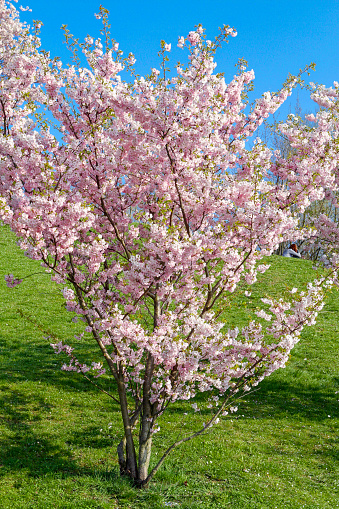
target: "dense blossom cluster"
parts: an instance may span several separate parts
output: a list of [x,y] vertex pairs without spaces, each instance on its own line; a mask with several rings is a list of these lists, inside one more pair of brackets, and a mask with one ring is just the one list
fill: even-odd
[[[338,217],[339,195],[338,148],[337,142],[339,134],[339,84],[335,81],[332,87],[327,88],[321,85],[317,87],[312,83],[314,91],[310,96],[320,108],[316,115],[312,114],[306,115],[305,119],[309,124],[300,125],[298,118],[291,118],[289,122],[280,126],[281,131],[287,138],[292,148],[293,154],[289,161],[289,170],[284,174],[288,180],[294,173],[294,165],[300,165],[300,159],[304,159],[303,165],[311,168],[314,175],[314,183],[319,182],[318,198],[312,193],[306,206],[311,204],[314,199],[322,200],[318,206],[319,212],[311,207],[307,211],[307,228],[301,238],[303,238],[303,252],[308,253],[319,253],[318,257],[326,266],[338,267],[339,239]],[[304,211],[303,207],[300,211]]]
[[[222,75],[215,74],[214,49],[236,31],[226,26],[215,42],[206,41],[202,27],[179,39],[178,46],[189,51],[188,67],[177,66],[177,76],[168,77],[154,68],[149,78],[136,78],[133,83],[123,82],[118,74],[136,60],[131,55],[123,61],[117,42],[105,51],[99,39],[87,38],[82,50],[88,67],[65,66],[39,51],[39,39],[21,24],[13,7],[0,0],[0,106],[0,119],[4,134],[0,138],[0,218],[14,229],[27,256],[40,261],[56,282],[63,285],[67,309],[83,319],[103,355],[105,367],[116,380],[124,427],[126,454],[119,452],[121,469],[142,482],[147,482],[151,443],[156,421],[171,401],[193,398],[198,391],[212,391],[218,402],[215,412],[205,429],[227,413],[225,405],[231,396],[247,390],[278,368],[283,367],[304,325],[311,325],[322,306],[323,288],[333,281],[315,281],[303,295],[293,290],[290,302],[266,300],[266,309],[258,312],[259,321],[252,321],[242,329],[229,329],[219,316],[227,306],[229,296],[241,281],[250,286],[268,266],[257,262],[274,251],[280,241],[295,238],[298,220],[293,210],[302,210],[337,184],[336,109],[338,90],[317,88],[312,98],[328,109],[317,114],[315,129],[305,130],[291,120],[281,127],[294,149],[293,157],[285,160],[258,139],[250,150],[245,141],[292,94],[293,80],[276,94],[265,93],[247,113],[245,96],[255,74],[243,68],[228,84]],[[59,343],[52,346],[70,357],[70,363],[63,366],[65,370],[103,374],[104,366],[94,361],[89,367],[78,362],[70,346]],[[131,430],[140,418],[139,467],[136,460]],[[46,107],[61,133],[54,135],[40,114]],[[128,409],[127,392],[136,400],[133,411]],[[10,287],[20,282],[11,275],[6,278]],[[164,44],[163,53],[172,47]]]

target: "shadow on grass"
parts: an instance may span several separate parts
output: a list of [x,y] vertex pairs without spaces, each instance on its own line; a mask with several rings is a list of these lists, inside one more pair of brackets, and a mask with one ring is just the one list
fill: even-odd
[[113,447],[114,454],[119,440],[113,441],[112,438],[100,436],[99,431],[99,426],[91,426],[81,431],[73,431],[72,436],[71,443],[77,446],[82,448],[89,447],[93,449],[100,449],[102,448]]
[[[1,402],[5,418],[3,423],[8,429],[7,438],[3,435],[0,442],[1,454],[2,474],[8,470],[25,470],[29,472],[29,475],[36,476],[44,475],[48,472],[59,470],[75,473],[77,469],[76,465],[72,459],[70,452],[59,446],[54,444],[45,437],[38,436],[33,429],[34,424],[44,419],[46,412],[50,410],[50,405],[46,404],[44,400],[36,395],[24,395],[17,390],[13,390],[8,387],[2,387],[2,393]],[[33,405],[33,409],[28,409],[28,405]]]
[[[265,418],[274,416],[276,420],[288,416],[298,416],[302,419],[321,421],[329,415],[334,417],[339,415],[335,393],[326,392],[326,385],[312,384],[309,377],[307,381],[283,379],[274,375],[262,382],[255,393],[246,395],[246,403],[240,403],[240,407],[257,417]],[[83,378],[81,374],[64,372],[60,370],[62,363],[68,360],[67,356],[55,354],[49,345],[45,344],[31,345],[27,344],[19,345],[9,351],[0,369],[0,382],[20,382],[24,381],[35,382],[39,381],[43,383],[68,392],[75,392],[78,398],[83,392],[96,394],[99,390]],[[103,376],[99,380],[93,379],[100,387],[116,396],[114,389],[115,381],[111,378]],[[183,406],[180,402],[169,407],[167,413],[178,415],[184,413]],[[203,401],[210,396],[206,393],[196,395],[196,401]],[[111,400],[112,411],[117,410],[119,406]],[[339,387],[339,377],[333,377],[333,383]],[[84,358],[86,347],[82,347],[82,353]],[[202,412],[208,415],[210,411]],[[76,401],[72,404],[76,406]]]
[[[254,393],[245,394],[244,401],[240,400],[236,403],[239,407],[238,413],[251,417],[265,419],[274,417],[275,420],[283,419],[287,417],[297,419],[317,422],[328,418],[328,414],[334,417],[339,417],[338,404],[334,392],[326,391],[326,386],[312,385],[309,383],[305,384],[298,382],[293,383],[278,379],[271,378],[263,381]],[[184,411],[180,408],[180,402],[169,408],[169,412],[176,414],[180,414]],[[201,393],[196,396],[195,401],[203,403],[208,398],[208,394]],[[211,412],[207,409],[201,411],[201,415],[211,416]],[[237,414],[234,414],[233,418],[237,418]]]
[[[35,432],[33,428],[34,424],[44,419],[44,414],[51,408],[43,399],[35,395],[24,395],[16,390],[12,390],[8,387],[2,387],[1,403],[5,417],[2,422],[8,430],[7,434],[3,434],[0,440],[0,452],[1,456],[0,469],[0,477],[4,477],[10,472],[23,472],[27,475],[35,478],[53,474],[63,478],[72,476],[98,478],[111,481],[131,485],[129,479],[121,478],[117,467],[110,471],[103,467],[92,468],[80,467],[72,456],[72,452],[69,448],[70,440],[61,445]],[[71,440],[72,444],[80,444],[91,447],[106,447],[113,444],[99,438],[96,442],[89,436],[94,429],[86,429],[83,433],[75,432],[75,439]],[[36,415],[32,416],[32,411],[28,409],[28,405],[32,406]]]
[[[61,370],[62,365],[69,362],[68,356],[63,354],[56,355],[49,344],[27,344],[15,343],[10,350],[0,335],[0,345],[6,352],[6,356],[3,358],[0,370],[0,383],[9,381],[19,383],[24,381],[35,382],[39,381],[68,392],[81,392],[98,393],[98,389],[84,378],[82,375],[74,372],[69,373]],[[115,387],[115,381],[111,378],[103,376],[99,380],[93,379],[94,382],[100,387],[116,396]],[[79,360],[90,365],[93,358],[92,354],[86,355],[87,345],[79,345]]]
[[273,415],[277,419],[283,418],[287,416],[292,417],[298,417],[302,420],[315,421],[321,421],[328,418],[328,414],[335,418],[339,415],[338,411],[338,407],[334,392],[326,391],[326,386],[316,384],[295,382],[294,384],[285,380],[271,378],[263,381],[258,391],[248,398],[248,408],[257,413],[263,418]]
[[[28,342],[22,343],[18,342],[9,349],[7,341],[0,337],[0,344],[6,351],[0,373],[0,381],[3,385],[2,402],[5,425],[8,429],[8,435],[0,440],[1,454],[1,462],[0,477],[4,472],[25,470],[31,476],[39,477],[52,473],[63,476],[90,476],[97,475],[114,480],[120,479],[118,471],[108,472],[102,467],[95,470],[79,466],[66,442],[61,445],[55,440],[39,436],[32,428],[34,423],[47,417],[51,407],[36,393],[28,395],[17,390],[13,390],[8,386],[9,382],[42,382],[48,391],[48,386],[74,394],[75,400],[81,402],[81,393],[97,393],[98,390],[89,383],[79,374],[63,372],[59,369],[68,357],[55,355],[49,344]],[[274,419],[279,429],[279,420],[290,418],[294,421],[304,421],[321,422],[328,419],[327,415],[338,416],[337,402],[333,394],[326,390],[326,386],[299,380],[291,382],[288,378],[272,376],[262,382],[257,392],[246,395],[246,402],[240,403],[239,412],[247,417],[254,417],[259,420]],[[98,435],[96,427],[86,427],[72,433],[71,443],[78,447],[90,447],[94,449],[106,448],[115,445],[112,440]],[[167,414],[174,419],[184,413],[184,403],[179,403],[169,407]],[[336,449],[320,450],[318,454],[338,460],[339,454]],[[106,390],[112,390],[113,381],[104,377],[97,382]],[[79,350],[83,358],[90,347],[79,344]],[[208,394],[199,394],[196,399],[202,401],[208,398]],[[332,382],[339,387],[339,377],[335,377]],[[33,412],[27,408],[32,405],[37,409]],[[113,411],[117,409],[117,405],[111,401]],[[202,413],[210,416],[208,411]],[[76,401],[69,404],[76,405]]]
[[[4,431],[0,439],[0,476],[4,476],[9,471],[26,471],[29,476],[43,476],[54,472],[64,476],[75,475],[79,476],[108,475],[115,477],[120,477],[117,471],[109,473],[98,466],[98,470],[81,468],[73,457],[70,445],[88,447],[100,449],[115,445],[112,440],[98,435],[98,426],[85,429],[81,432],[77,431],[73,434],[74,440],[62,442],[60,439],[46,436],[46,431],[36,433],[34,428],[50,419],[50,411],[55,412],[55,405],[49,402],[46,398],[50,388],[58,393],[63,391],[75,397],[66,403],[70,408],[74,406],[83,406],[81,395],[87,393],[100,394],[98,390],[83,378],[81,374],[62,372],[60,368],[65,359],[58,358],[47,344],[31,345],[27,344],[21,345],[17,344],[3,356],[0,372],[0,391],[1,423]],[[99,384],[107,390],[112,390],[112,380],[100,380]],[[104,395],[113,413],[117,408],[117,404]],[[97,406],[102,408],[102,397]],[[24,386],[20,385],[25,382]]]

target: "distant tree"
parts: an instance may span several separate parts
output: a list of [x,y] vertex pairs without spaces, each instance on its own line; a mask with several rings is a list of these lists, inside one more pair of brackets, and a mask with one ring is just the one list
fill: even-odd
[[[331,240],[321,235],[319,227],[324,219],[338,223],[339,218],[338,205],[338,192],[332,188],[324,191],[324,197],[311,203],[303,210],[299,212],[293,203],[291,210],[299,216],[299,233],[300,237],[297,240],[298,248],[304,258],[310,259],[314,261],[327,260],[327,255],[332,248]],[[260,136],[263,141],[274,149],[285,159],[291,159],[298,153],[292,146],[288,138],[280,129],[280,123],[276,121],[272,124],[264,123],[260,129]],[[313,121],[317,118],[313,115],[303,113],[298,98],[295,108],[295,114],[290,114],[289,117],[291,122],[303,129],[307,128],[312,132]],[[289,239],[280,241],[276,254],[281,255],[294,239]],[[276,184],[279,177],[272,174],[271,177]],[[288,190],[288,179],[283,184]]]

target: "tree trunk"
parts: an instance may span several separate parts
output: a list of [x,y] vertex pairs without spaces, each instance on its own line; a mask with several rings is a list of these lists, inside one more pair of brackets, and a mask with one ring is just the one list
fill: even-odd
[[149,466],[151,455],[152,440],[152,436],[150,430],[150,422],[145,429],[143,425],[140,432],[139,447],[139,479],[141,483],[147,479]]
[[[120,466],[120,471],[128,475],[134,480],[138,480],[138,471],[137,462],[133,438],[131,421],[128,414],[128,409],[125,384],[122,376],[118,382],[118,387],[120,403],[125,435],[123,442],[119,444],[118,449],[119,462]],[[126,453],[124,458],[123,447],[126,443]]]
[[151,428],[153,415],[152,414],[152,406],[150,402],[150,391],[154,365],[154,361],[152,355],[149,353],[147,358],[143,388],[142,416],[140,425],[139,442],[139,478],[141,482],[146,480],[147,477],[151,454],[152,440]]

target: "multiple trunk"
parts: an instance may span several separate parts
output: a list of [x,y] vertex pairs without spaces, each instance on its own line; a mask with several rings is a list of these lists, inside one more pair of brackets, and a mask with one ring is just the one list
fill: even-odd
[[[148,473],[151,455],[152,439],[152,415],[153,409],[150,400],[150,389],[154,363],[151,355],[149,354],[147,359],[145,376],[143,388],[143,399],[142,404],[131,416],[128,412],[126,389],[122,379],[118,384],[121,413],[123,419],[124,431],[124,437],[119,444],[117,449],[121,474],[129,476],[134,482],[136,486],[143,487],[149,482],[150,478]],[[133,435],[133,430],[136,424],[140,418],[139,445],[139,450],[138,459],[136,453]]]

